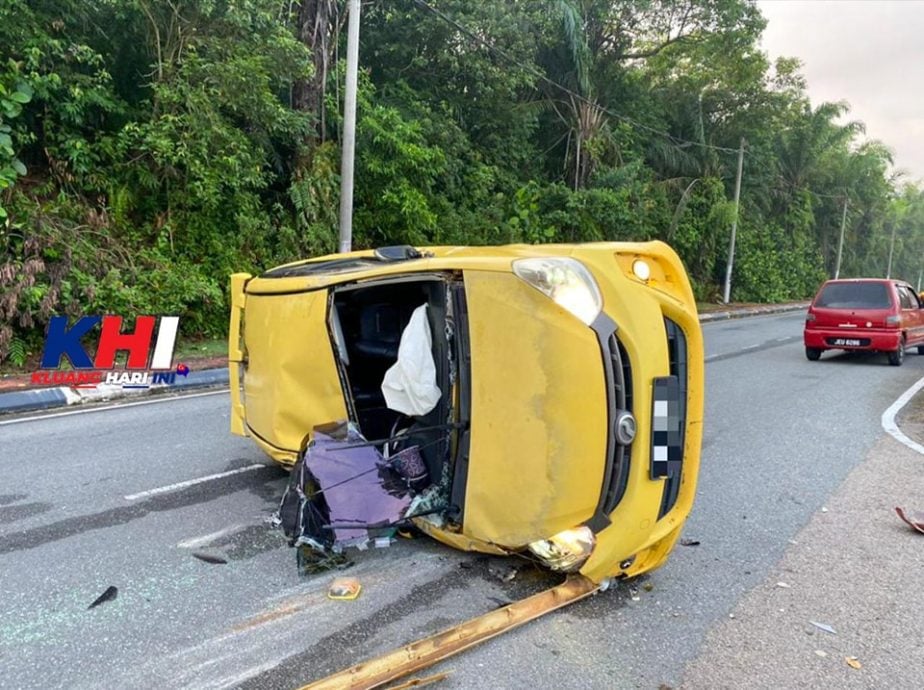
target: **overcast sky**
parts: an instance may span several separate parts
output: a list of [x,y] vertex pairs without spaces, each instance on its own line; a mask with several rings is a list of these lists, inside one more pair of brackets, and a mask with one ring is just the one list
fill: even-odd
[[852,108],[848,119],[858,119],[866,124],[867,136],[884,142],[893,152],[896,168],[905,170],[912,179],[924,179],[924,0],[758,0],[758,6],[768,22],[763,37],[763,47],[772,60],[779,56],[800,57],[813,106],[824,101],[847,100]]

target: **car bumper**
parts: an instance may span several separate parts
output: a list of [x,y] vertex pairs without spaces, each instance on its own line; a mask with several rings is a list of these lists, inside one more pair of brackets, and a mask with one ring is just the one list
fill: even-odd
[[880,351],[893,351],[897,349],[901,340],[901,332],[897,330],[851,329],[848,333],[847,329],[832,328],[821,328],[819,329],[805,329],[804,334],[804,341],[805,347],[823,350],[830,349]]
[[[616,323],[616,335],[624,353],[627,383],[631,386],[631,407],[637,423],[637,435],[627,453],[629,459],[624,488],[617,503],[607,514],[609,525],[597,531],[594,551],[580,572],[596,582],[611,576],[633,576],[660,566],[672,550],[692,507],[698,475],[702,430],[704,383],[703,350],[701,331],[689,283],[674,252],[661,243],[639,244],[636,252],[621,251],[615,257],[622,271],[615,273],[575,253],[591,267],[604,296],[605,312]],[[655,448],[663,443],[664,427],[659,423],[656,403],[663,401],[664,384],[673,379],[682,395],[679,424],[670,443],[678,446],[665,467]],[[640,257],[653,266],[651,279],[643,282],[631,276],[631,264]]]

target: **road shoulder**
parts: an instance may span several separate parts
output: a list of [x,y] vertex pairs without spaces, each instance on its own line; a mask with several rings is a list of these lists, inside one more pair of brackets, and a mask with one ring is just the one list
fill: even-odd
[[[903,524],[893,512],[896,506],[921,510],[924,499],[924,457],[885,435],[798,535],[765,580],[743,597],[725,619],[708,634],[698,658],[688,666],[682,683],[686,688],[875,687],[918,687],[924,662],[924,599],[920,595],[920,574],[924,565],[924,538]],[[900,420],[903,430],[919,442],[924,434],[924,405],[920,396]],[[862,668],[853,668],[846,660],[854,656]],[[834,634],[819,628],[812,621],[832,627]]]

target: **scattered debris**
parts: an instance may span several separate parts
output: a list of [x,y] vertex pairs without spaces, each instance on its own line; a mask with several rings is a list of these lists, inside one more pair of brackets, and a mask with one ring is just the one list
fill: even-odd
[[336,569],[340,570],[348,568],[354,564],[341,550],[326,549],[302,542],[298,544],[296,550],[296,562],[298,572],[303,575],[307,575]]
[[858,670],[862,668],[862,665],[858,659],[854,656],[849,656],[845,658],[846,663],[851,667]]
[[831,634],[837,634],[834,628],[827,624],[814,621],[810,621],[811,625],[819,629]]
[[488,568],[489,574],[502,582],[510,582],[515,578],[518,572],[518,566],[509,564],[500,559],[489,561]]
[[646,582],[643,586],[643,588],[646,592],[650,592],[654,589],[654,585],[650,582]]
[[896,514],[908,525],[918,532],[924,534],[924,512],[916,511],[910,511],[907,513],[902,509],[898,507],[895,507]]
[[730,613],[729,615],[729,619],[735,619],[735,615],[734,613]]
[[828,508],[823,506],[821,509],[822,514],[823,513],[827,513],[828,512]]
[[682,546],[697,546],[701,543],[699,540],[689,539],[684,538],[679,541]]
[[475,645],[591,595],[598,590],[598,586],[583,576],[570,576],[564,583],[516,602],[504,608],[495,610],[428,637],[400,647],[374,659],[366,660],[305,686],[305,690],[339,690],[345,687],[377,687],[433,665]]
[[416,688],[421,687],[435,683],[445,679],[449,676],[450,672],[446,672],[438,673],[427,677],[411,679],[405,682],[390,687],[388,690],[405,690],[411,688]]
[[815,650],[815,654],[820,657],[824,658],[828,656],[827,652],[826,652],[822,650]]
[[227,564],[228,560],[223,556],[205,551],[194,551],[192,553],[193,557],[210,564]]
[[792,587],[787,583],[781,581],[776,583],[776,586],[780,588],[785,588],[787,589]]
[[355,600],[360,594],[362,587],[359,581],[354,578],[336,578],[329,587],[327,597],[333,600]]
[[107,602],[115,600],[118,595],[118,588],[114,586],[109,586],[100,596],[89,605],[88,610]]
[[629,593],[632,601],[640,601],[640,595],[639,597],[638,589],[634,587],[630,587],[629,589]]

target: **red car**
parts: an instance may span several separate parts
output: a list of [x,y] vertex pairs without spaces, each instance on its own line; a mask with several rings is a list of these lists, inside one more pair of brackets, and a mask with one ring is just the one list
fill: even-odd
[[906,349],[917,346],[919,354],[924,354],[924,310],[918,296],[909,284],[899,280],[883,279],[829,280],[822,286],[808,310],[804,332],[805,356],[812,361],[818,360],[823,351],[833,349],[854,351],[858,350],[886,352],[891,366],[902,365]]

